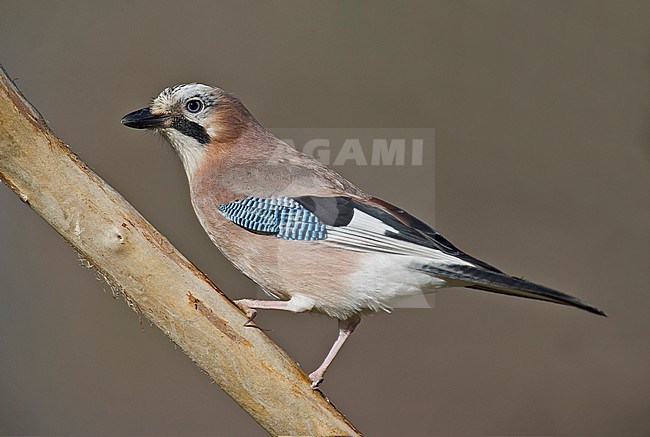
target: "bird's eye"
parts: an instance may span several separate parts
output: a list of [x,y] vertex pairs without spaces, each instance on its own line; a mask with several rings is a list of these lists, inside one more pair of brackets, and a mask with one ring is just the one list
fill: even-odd
[[203,108],[204,106],[202,101],[198,99],[192,99],[187,102],[185,106],[187,110],[191,113],[196,113],[200,112]]

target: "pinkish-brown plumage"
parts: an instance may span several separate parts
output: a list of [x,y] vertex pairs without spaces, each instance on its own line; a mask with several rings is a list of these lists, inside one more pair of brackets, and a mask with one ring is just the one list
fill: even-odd
[[365,193],[335,172],[286,144],[262,127],[238,99],[220,89],[200,84],[186,84],[165,89],[148,107],[125,116],[122,121],[129,127],[154,129],[166,137],[181,158],[189,181],[192,204],[201,224],[214,243],[233,264],[277,300],[241,299],[238,303],[252,321],[256,309],[279,309],[297,312],[314,311],[339,319],[339,337],[321,366],[310,375],[314,387],[318,385],[337,352],[359,322],[360,315],[390,309],[397,298],[432,291],[438,288],[460,286],[575,306],[599,314],[605,314],[577,298],[506,274],[488,264],[462,252],[432,228],[399,208]]

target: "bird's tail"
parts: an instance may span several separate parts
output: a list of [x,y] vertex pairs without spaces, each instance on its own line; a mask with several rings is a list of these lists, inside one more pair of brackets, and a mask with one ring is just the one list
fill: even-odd
[[491,271],[476,267],[464,265],[440,265],[434,266],[426,265],[420,269],[439,277],[469,283],[464,287],[497,293],[551,302],[576,307],[602,316],[606,316],[605,312],[576,297],[518,278],[513,277],[503,273]]

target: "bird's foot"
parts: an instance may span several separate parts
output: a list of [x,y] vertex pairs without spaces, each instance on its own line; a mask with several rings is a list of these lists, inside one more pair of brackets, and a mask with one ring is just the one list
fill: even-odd
[[244,325],[245,326],[253,327],[257,327],[253,322],[253,321],[257,314],[257,310],[247,305],[247,299],[243,299],[239,300],[236,300],[234,303],[243,311],[247,318],[247,320]]
[[321,372],[315,371],[309,375],[309,379],[311,380],[311,388],[313,389],[317,389],[324,380],[323,375]]

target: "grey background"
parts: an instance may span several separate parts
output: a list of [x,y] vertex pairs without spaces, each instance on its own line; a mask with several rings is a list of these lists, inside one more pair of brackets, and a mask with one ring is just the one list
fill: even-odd
[[[218,85],[237,94],[266,127],[436,127],[436,159],[425,161],[435,179],[435,212],[431,209],[429,181],[407,180],[408,168],[337,169],[358,185],[430,222],[463,249],[510,272],[576,294],[609,311],[608,320],[565,307],[465,290],[449,290],[436,295],[435,309],[405,309],[365,320],[334,364],[322,390],[367,435],[494,434],[646,434],[650,431],[649,202],[649,2],[439,2],[435,3],[171,2],[53,2],[1,1],[0,6],[0,61],[67,144],[233,298],[254,295],[255,287],[226,262],[208,240],[191,211],[184,174],[174,153],[157,138],[119,126],[120,116],[143,105],[167,85],[195,80]],[[4,185],[0,191],[0,434],[263,435],[263,431],[156,328],[141,320],[80,262],[72,249]],[[258,320],[287,352],[309,371],[320,362],[335,336],[335,322],[322,316],[262,313]]]

